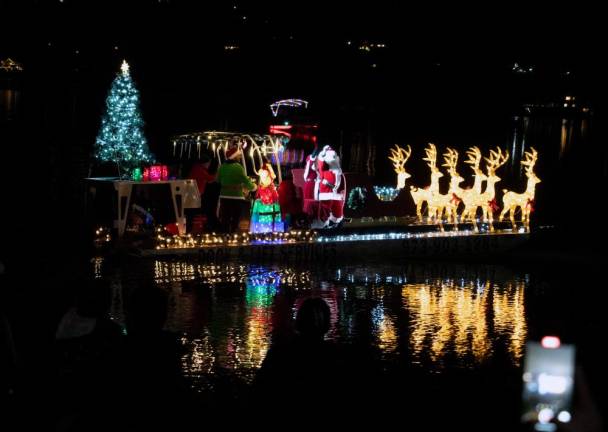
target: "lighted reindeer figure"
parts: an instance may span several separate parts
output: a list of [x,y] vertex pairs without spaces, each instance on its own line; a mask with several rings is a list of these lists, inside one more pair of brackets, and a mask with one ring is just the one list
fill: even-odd
[[503,190],[504,194],[503,199],[503,208],[499,218],[501,222],[508,211],[510,214],[510,218],[513,228],[515,228],[515,212],[518,206],[522,212],[521,220],[526,229],[529,229],[529,221],[530,215],[534,201],[536,184],[542,182],[536,175],[533,170],[538,157],[537,151],[532,147],[530,152],[525,151],[525,159],[520,162],[525,168],[525,174],[528,178],[526,191],[519,194],[511,191]]
[[[457,209],[461,199],[462,189],[459,185],[465,179],[457,173],[458,152],[450,148],[447,148],[447,153],[444,154],[444,160],[445,162],[442,166],[447,168],[450,176],[450,180],[448,193],[444,195],[438,193],[437,200],[432,200],[437,202],[437,218],[441,221],[444,211],[445,211],[447,222],[457,224]],[[431,208],[430,203],[428,208]]]
[[[424,202],[430,203],[433,198],[433,196],[439,193],[439,180],[443,175],[436,166],[436,161],[437,153],[435,145],[429,142],[428,148],[425,149],[426,157],[422,159],[428,162],[427,164],[431,170],[431,183],[428,187],[423,189],[412,186],[410,188],[411,195],[416,206],[416,211],[419,222],[423,222],[421,209]],[[428,213],[430,219],[431,215],[432,214]]]
[[397,145],[396,144],[395,147],[390,149],[391,154],[389,158],[393,163],[394,169],[397,174],[397,189],[402,190],[405,186],[405,182],[411,175],[405,171],[404,167],[411,154],[411,148],[408,144],[408,151]]
[[493,214],[497,207],[495,199],[495,184],[501,180],[495,173],[497,169],[506,163],[509,157],[508,152],[503,153],[499,146],[496,151],[490,149],[490,158],[484,158],[486,161],[487,186],[482,196],[482,208],[484,217],[483,220],[489,224],[490,231],[494,231],[493,224]]
[[465,162],[466,164],[471,165],[471,169],[473,170],[475,179],[472,187],[467,189],[462,189],[460,197],[464,205],[464,209],[461,215],[461,221],[471,220],[475,226],[477,209],[482,206],[482,188],[483,182],[487,180],[487,177],[480,167],[480,165],[482,158],[482,154],[479,148],[475,146],[466,151],[468,158]]

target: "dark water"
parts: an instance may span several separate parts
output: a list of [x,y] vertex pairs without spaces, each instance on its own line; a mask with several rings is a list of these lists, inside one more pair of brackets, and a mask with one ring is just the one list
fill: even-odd
[[[527,266],[511,261],[511,265],[422,261],[340,263],[294,266],[282,266],[233,263],[210,264],[193,258],[138,261],[129,266],[117,266],[98,259],[96,273],[111,280],[113,296],[111,315],[118,323],[124,323],[124,302],[140,282],[150,280],[169,294],[167,329],[178,334],[183,350],[180,361],[182,374],[191,390],[201,395],[218,394],[228,377],[235,393],[247,391],[272,343],[293,336],[293,323],[297,309],[305,298],[316,296],[324,298],[331,309],[331,326],[326,339],[367,352],[382,372],[384,387],[369,400],[381,401],[383,411],[378,418],[399,417],[401,408],[423,420],[437,411],[445,413],[448,424],[483,428],[497,414],[503,422],[493,430],[515,430],[519,423],[521,392],[521,370],[526,342],[547,334],[559,334],[565,341],[577,344],[577,359],[586,369],[595,397],[602,401],[603,390],[595,384],[603,371],[601,351],[596,342],[599,329],[605,324],[601,304],[592,293],[597,267],[593,262],[573,261],[569,263]],[[378,407],[365,402],[361,408],[375,414]]]
[[[521,363],[529,328],[529,315],[534,312],[527,307],[526,297],[530,288],[528,274],[493,265],[428,264],[422,263],[378,264],[362,266],[336,265],[318,269],[237,264],[212,264],[181,260],[155,260],[141,270],[140,277],[153,276],[155,282],[170,294],[167,329],[179,334],[185,352],[181,360],[182,370],[194,389],[204,391],[209,383],[207,378],[218,370],[227,371],[250,384],[274,339],[290,336],[296,311],[302,300],[311,296],[323,297],[331,308],[331,327],[326,339],[362,347],[374,353],[384,370],[399,372],[403,369],[413,369],[425,373],[447,375],[492,367],[495,375],[516,373]],[[106,269],[101,261],[97,271],[110,277],[113,288],[112,318],[124,323],[123,300],[138,280]]]

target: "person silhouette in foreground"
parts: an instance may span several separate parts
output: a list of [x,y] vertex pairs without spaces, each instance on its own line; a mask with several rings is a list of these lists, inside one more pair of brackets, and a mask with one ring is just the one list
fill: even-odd
[[76,294],[74,306],[68,309],[59,322],[55,335],[56,386],[57,390],[56,399],[52,402],[58,404],[55,410],[57,417],[56,429],[60,431],[77,430],[82,428],[91,429],[90,424],[91,418],[96,416],[98,401],[103,401],[112,390],[110,383],[116,372],[114,368],[116,358],[122,346],[123,337],[121,327],[112,321],[109,312],[111,304],[111,293],[109,284],[104,279],[77,279],[75,283]]
[[111,319],[109,313],[111,305],[111,290],[107,281],[103,279],[77,280],[75,305],[66,312],[59,322],[55,336],[57,341],[87,341],[99,345],[95,348],[103,351],[103,345],[110,343],[115,343],[122,333],[120,326]]
[[125,424],[130,426],[132,430],[142,430],[152,425],[159,426],[177,425],[186,419],[179,412],[181,406],[188,402],[188,392],[181,373],[180,361],[182,350],[177,336],[164,329],[168,312],[168,294],[151,284],[142,284],[129,296],[125,305],[126,319],[126,334],[121,379],[117,386],[123,390],[124,403],[126,408],[123,412]]
[[125,328],[120,345],[111,359],[111,374],[105,374],[106,382],[101,391],[83,402],[88,405],[88,412],[75,425],[67,430],[110,430],[129,431],[152,430],[154,426],[171,430],[167,426],[172,423],[176,428],[182,425],[185,416],[176,414],[178,405],[184,401],[184,386],[181,381],[180,364],[180,345],[176,336],[164,330],[167,313],[168,297],[166,293],[152,284],[143,283],[133,291],[131,295],[126,295],[124,304]]
[[271,400],[276,413],[292,412],[293,408],[304,409],[311,408],[315,409],[325,407],[335,409],[342,405],[346,406],[353,395],[351,385],[353,374],[349,371],[350,366],[338,345],[323,338],[330,328],[330,310],[326,302],[320,298],[309,298],[303,302],[298,311],[295,321],[296,336],[286,343],[276,343],[270,348],[253,383],[254,403],[264,404]]

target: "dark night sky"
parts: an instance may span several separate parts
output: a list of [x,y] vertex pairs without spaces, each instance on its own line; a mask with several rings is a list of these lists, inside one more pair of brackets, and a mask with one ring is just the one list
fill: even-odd
[[[43,166],[50,157],[62,172],[74,172],[68,165],[85,157],[95,140],[106,95],[123,57],[129,61],[134,79],[140,92],[147,137],[154,152],[161,157],[167,152],[170,135],[200,130],[225,129],[264,132],[271,118],[269,103],[280,98],[299,97],[310,100],[310,112],[320,120],[322,142],[335,143],[336,131],[348,123],[355,126],[370,122],[377,145],[390,145],[396,142],[418,145],[434,140],[441,145],[505,145],[512,117],[524,103],[554,101],[573,93],[595,112],[594,134],[603,124],[603,102],[599,90],[606,74],[599,11],[583,4],[531,6],[525,3],[466,5],[415,4],[381,1],[363,3],[318,1],[200,2],[180,0],[146,1],[32,1],[0,0],[0,58],[11,57],[25,65],[22,80],[25,127],[11,136],[28,146],[36,145]],[[364,42],[386,44],[386,48],[365,52],[357,48]],[[516,74],[511,70],[514,63],[535,68],[532,74]],[[228,52],[226,45],[236,45],[240,49]]]
[[230,1],[198,2],[182,0],[105,1],[63,0],[30,1],[2,0],[3,27],[10,45],[21,45],[27,40],[31,45],[50,37],[59,37],[70,43],[98,41],[100,46],[116,41],[128,42],[140,48],[152,41],[165,40],[167,49],[213,45],[224,38],[247,38],[257,43],[271,36],[283,37],[293,35],[296,39],[324,41],[335,41],[344,38],[384,38],[419,51],[450,55],[486,55],[490,52],[498,57],[502,54],[519,56],[523,51],[546,58],[570,50],[568,57],[587,57],[582,44],[600,36],[598,9],[579,3],[575,5],[532,5],[514,2],[500,5],[428,4],[404,5],[399,2],[380,1],[368,2],[322,2],[314,0],[305,2],[268,1],[252,2]]
[[[514,3],[496,6],[432,5],[402,5],[398,2],[377,1],[356,5],[351,2],[287,2],[283,1],[243,2],[195,2],[182,0],[144,1],[30,1],[2,0],[2,25],[0,29],[0,56],[13,56],[42,69],[56,69],[63,67],[92,68],[101,73],[114,70],[113,58],[128,57],[140,74],[161,76],[181,81],[182,86],[206,82],[210,86],[215,84],[205,77],[209,70],[225,67],[227,53],[222,49],[227,43],[240,46],[239,54],[230,56],[249,60],[246,74],[257,78],[272,70],[272,79],[280,83],[285,76],[297,76],[297,80],[290,80],[289,92],[305,78],[315,86],[330,85],[333,74],[345,72],[344,61],[356,56],[347,49],[346,42],[350,39],[355,45],[364,40],[387,43],[384,64],[402,63],[414,69],[437,62],[463,69],[498,71],[514,62],[530,63],[554,72],[573,69],[579,74],[595,76],[597,67],[601,62],[597,51],[600,33],[599,16],[591,8],[555,6],[536,7]],[[280,93],[280,84],[271,90]]]
[[[137,1],[3,1],[0,34],[0,58],[11,56],[23,62],[29,72],[47,76],[66,75],[90,91],[90,97],[102,100],[122,58],[128,58],[142,95],[149,125],[158,125],[156,117],[166,118],[161,136],[190,129],[216,127],[228,116],[238,127],[255,128],[268,119],[267,103],[282,97],[308,97],[318,109],[331,110],[342,102],[365,101],[393,112],[395,100],[407,98],[412,106],[449,104],[455,100],[477,106],[494,102],[501,105],[518,104],[517,94],[529,99],[568,92],[574,87],[577,92],[593,97],[593,87],[602,75],[597,49],[599,28],[592,10],[557,7],[533,7],[511,3],[497,7],[452,5],[402,5],[398,2],[377,1],[355,6],[352,2],[258,2],[254,5],[241,2]],[[514,62],[535,66],[537,73],[523,81],[509,72]],[[356,49],[361,41],[385,43],[388,48],[367,54]],[[239,45],[238,52],[224,51],[224,45]],[[574,79],[562,80],[564,72],[572,70]],[[200,125],[202,117],[210,124]]]
[[[142,107],[152,147],[162,147],[170,135],[194,130],[219,128],[264,130],[271,114],[267,104],[284,97],[302,97],[311,100],[311,109],[329,124],[344,106],[376,112],[389,140],[433,139],[439,124],[448,130],[474,111],[482,124],[501,127],[499,122],[509,117],[522,103],[553,100],[571,92],[597,109],[601,103],[597,90],[605,75],[602,54],[598,11],[579,3],[568,5],[535,5],[511,2],[497,5],[425,4],[379,1],[361,3],[316,1],[200,2],[181,0],[106,1],[96,0],[32,1],[0,0],[0,58],[12,57],[24,64],[28,83],[55,90],[53,97],[61,99],[66,92],[80,96],[77,121],[80,133],[93,139],[109,86],[123,58],[127,58],[142,96]],[[363,41],[386,44],[386,48],[368,53],[357,49]],[[514,63],[535,68],[533,74],[517,75],[511,70]],[[449,133],[457,140],[483,140],[451,129]],[[412,118],[409,131],[404,131],[402,118]],[[240,47],[235,51],[225,51],[226,44]]]

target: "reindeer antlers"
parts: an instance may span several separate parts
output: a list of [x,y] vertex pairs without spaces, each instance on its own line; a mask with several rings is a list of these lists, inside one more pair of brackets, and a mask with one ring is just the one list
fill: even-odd
[[486,161],[486,167],[489,173],[494,173],[495,170],[506,163],[509,157],[508,152],[503,153],[500,147],[497,146],[497,151],[490,150],[490,158],[484,158]]
[[400,170],[402,169],[409,158],[411,154],[411,146],[407,145],[408,151],[398,145],[395,145],[395,148],[390,148],[391,156],[388,157],[393,163],[395,169]]
[[538,154],[536,150],[532,147],[531,148],[529,153],[528,151],[524,152],[525,156],[525,159],[521,161],[521,164],[525,166],[525,170],[527,174],[528,173],[532,172],[534,166],[537,160],[538,156]]
[[464,162],[466,163],[473,166],[473,169],[479,169],[479,166],[482,159],[482,154],[480,149],[476,146],[475,146],[467,150],[466,153],[468,155],[468,159]]
[[425,151],[426,157],[422,159],[428,162],[429,162],[428,165],[431,169],[433,171],[437,171],[436,162],[437,153],[435,145],[431,143],[428,144],[429,147],[425,149]]
[[445,163],[441,166],[448,168],[448,171],[453,173],[456,172],[457,163],[458,159],[458,152],[455,150],[448,147],[447,149],[447,153],[444,153],[444,159]]

